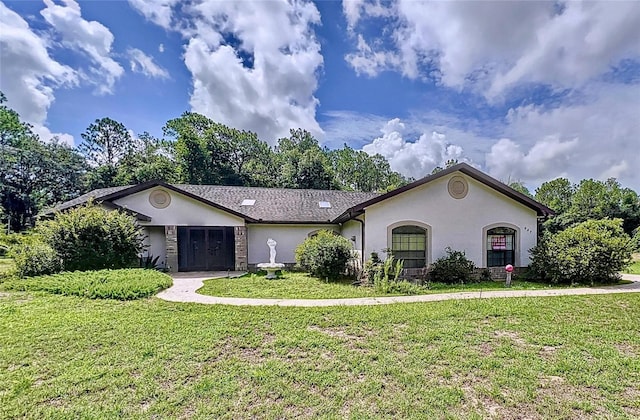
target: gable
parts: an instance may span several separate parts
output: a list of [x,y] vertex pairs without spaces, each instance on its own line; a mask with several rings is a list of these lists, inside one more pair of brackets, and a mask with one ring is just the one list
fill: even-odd
[[152,221],[141,224],[156,225],[167,225],[218,226],[244,226],[244,219],[238,216],[209,205],[173,190],[162,186],[155,186],[112,200],[112,202],[122,207],[150,216]]
[[[475,224],[489,223],[499,215],[501,219],[519,218],[529,218],[535,222],[537,218],[537,212],[528,206],[501,193],[474,178],[460,172],[455,172],[446,176],[438,178],[432,182],[421,185],[365,207],[368,223],[374,213],[383,212],[391,214],[398,220],[434,220],[440,225],[461,223],[465,221],[473,220]],[[465,188],[458,184],[463,183]]]

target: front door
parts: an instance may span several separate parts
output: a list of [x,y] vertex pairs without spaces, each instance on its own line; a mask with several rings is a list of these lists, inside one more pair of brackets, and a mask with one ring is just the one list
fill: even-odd
[[223,270],[233,270],[235,265],[235,256],[234,249],[235,245],[233,227],[178,227],[178,249],[179,271],[200,271]]

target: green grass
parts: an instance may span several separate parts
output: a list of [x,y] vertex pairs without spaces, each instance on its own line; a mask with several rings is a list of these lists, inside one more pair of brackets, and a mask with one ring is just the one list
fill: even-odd
[[[353,286],[350,279],[339,282],[327,282],[304,273],[286,272],[280,279],[268,280],[263,276],[254,274],[238,278],[226,278],[206,280],[203,287],[198,290],[200,294],[224,297],[275,298],[318,299],[337,298],[349,298],[379,296],[386,296],[371,287],[363,287]],[[424,288],[419,292],[423,294],[434,293],[506,289],[503,282],[490,281],[464,285],[453,285],[437,283],[432,283],[429,289]],[[544,284],[516,280],[512,284],[511,289],[542,289],[551,287]]]
[[366,307],[305,308],[246,307],[170,303],[155,299],[130,301],[92,300],[78,297],[14,292],[0,295],[0,418],[105,418],[374,418],[640,418],[640,294],[448,301],[428,304],[401,304]]
[[6,276],[13,270],[14,266],[13,259],[10,258],[0,257],[0,279]]
[[5,290],[28,291],[43,291],[55,294],[81,296],[93,299],[108,299],[129,300],[149,297],[172,285],[172,279],[167,275],[154,270],[134,269],[126,269],[122,270],[111,270],[64,272],[59,274],[19,279],[15,278],[6,281],[1,287]]
[[634,254],[633,257],[631,265],[624,271],[625,273],[634,274],[640,274],[640,254]]

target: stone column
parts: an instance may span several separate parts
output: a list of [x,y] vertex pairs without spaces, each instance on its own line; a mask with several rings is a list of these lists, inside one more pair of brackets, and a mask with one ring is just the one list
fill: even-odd
[[165,226],[165,235],[166,257],[166,267],[169,272],[178,272],[178,254],[177,231],[177,226]]
[[235,271],[246,271],[248,264],[248,253],[247,234],[247,230],[246,226],[235,226],[234,229],[235,251]]

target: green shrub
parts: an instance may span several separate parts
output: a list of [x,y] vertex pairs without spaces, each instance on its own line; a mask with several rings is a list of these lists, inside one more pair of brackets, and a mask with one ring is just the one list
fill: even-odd
[[453,250],[447,246],[446,251],[447,255],[438,259],[431,265],[429,274],[431,281],[436,282],[449,284],[458,283],[465,284],[474,281],[473,277],[474,263],[467,259],[464,251]]
[[631,241],[631,247],[633,252],[640,252],[640,226],[639,226],[634,230],[633,235]]
[[322,230],[316,236],[308,238],[301,244],[297,247],[295,252],[297,264],[306,271],[315,276],[326,279],[336,279],[345,273],[347,264],[352,257],[352,248],[350,242],[344,237],[337,235],[330,231]]
[[134,269],[125,269],[123,270],[111,270],[66,272],[47,276],[32,277],[27,279],[10,280],[2,285],[6,290],[31,291],[45,291],[53,294],[70,295],[85,297],[93,299],[104,299],[133,300],[151,296],[172,285],[172,279],[167,275],[154,270]]
[[16,275],[19,277],[25,277],[56,273],[62,270],[62,262],[55,250],[45,243],[36,241],[30,241],[24,243],[12,246],[9,255],[14,260]]
[[385,261],[373,266],[373,284],[376,290],[382,293],[392,293],[393,291],[394,285],[398,283],[399,278],[402,273],[404,262],[401,260],[395,260],[392,254],[389,253],[387,258]]
[[631,256],[631,242],[629,236],[624,233],[621,219],[604,219],[602,220],[590,220],[578,224],[554,235],[546,236],[531,252],[533,260],[531,266],[532,272],[544,279],[557,283],[578,284],[587,284],[592,285],[597,282],[612,282],[617,281],[617,273],[623,269],[629,261]]
[[114,269],[131,267],[138,264],[138,256],[143,247],[141,229],[137,224],[134,218],[120,211],[109,211],[90,204],[86,206],[58,213],[53,220],[41,224],[37,230],[51,247],[55,249],[63,263],[64,271],[108,269]]

